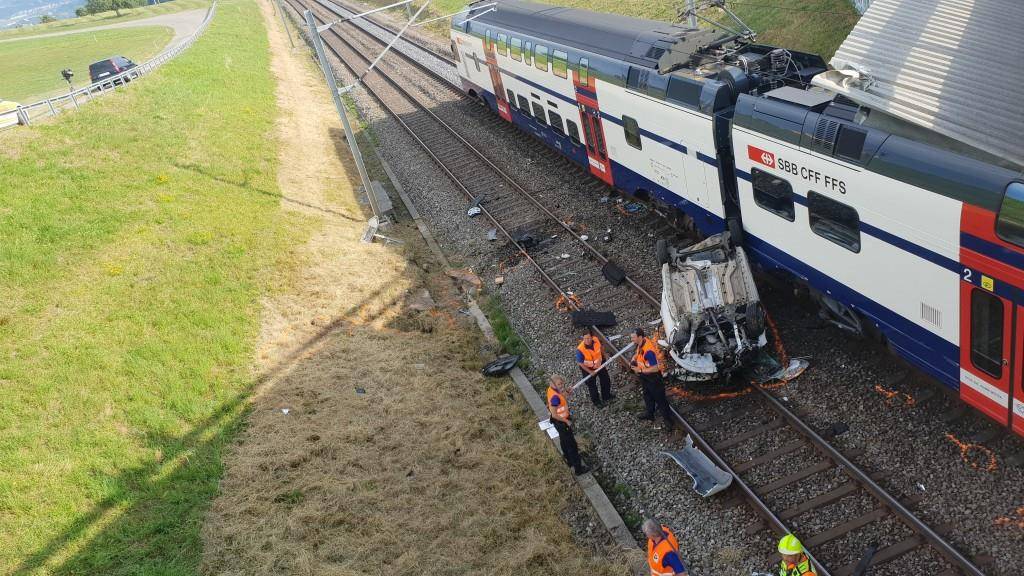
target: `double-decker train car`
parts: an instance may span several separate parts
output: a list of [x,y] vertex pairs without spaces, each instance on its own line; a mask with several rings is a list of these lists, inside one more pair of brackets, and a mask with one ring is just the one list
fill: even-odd
[[[465,92],[486,102],[501,116],[589,170],[596,177],[636,197],[654,200],[678,210],[687,222],[708,235],[725,230],[732,208],[725,201],[735,197],[728,133],[729,114],[737,93],[755,87],[738,67],[725,70],[727,62],[764,67],[765,82],[802,82],[826,68],[820,57],[753,45],[735,52],[729,38],[710,30],[694,30],[661,22],[513,1],[502,1],[497,10],[479,17],[472,12],[454,20],[450,37]],[[722,185],[733,188],[723,194]]]
[[484,101],[500,115],[626,193],[670,206],[705,236],[729,229],[761,268],[781,271],[810,289],[836,324],[850,331],[881,336],[893,351],[958,394],[964,402],[1024,436],[1024,183],[1021,167],[810,84],[827,69],[819,57],[756,44],[711,30],[694,30],[671,24],[513,1],[500,1],[497,11],[481,16],[472,12],[452,23],[452,45],[465,92]]

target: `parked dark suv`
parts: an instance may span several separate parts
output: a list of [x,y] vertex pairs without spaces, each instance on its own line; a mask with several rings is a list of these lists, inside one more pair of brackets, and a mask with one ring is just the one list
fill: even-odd
[[[105,78],[118,76],[120,74],[137,66],[134,62],[127,58],[122,56],[115,56],[110,58],[93,63],[89,67],[90,78],[92,83],[102,82]],[[121,83],[122,79],[116,79],[113,84]],[[126,81],[130,80],[129,76],[123,78]]]

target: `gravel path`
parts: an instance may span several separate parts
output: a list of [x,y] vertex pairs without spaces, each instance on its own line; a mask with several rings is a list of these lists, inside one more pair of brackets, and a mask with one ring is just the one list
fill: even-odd
[[[777,284],[761,282],[762,296],[778,325],[789,355],[811,357],[811,369],[775,394],[786,397],[791,406],[808,414],[808,422],[820,431],[839,421],[850,428],[832,441],[844,452],[863,451],[852,460],[869,472],[886,472],[882,485],[897,496],[921,498],[913,510],[930,525],[948,527],[947,536],[966,554],[996,559],[982,569],[994,576],[1024,574],[1024,519],[1015,513],[1024,503],[1024,470],[1005,465],[1006,457],[1023,449],[1019,440],[1005,437],[989,444],[999,466],[993,471],[972,468],[946,433],[965,439],[992,426],[975,414],[946,424],[940,418],[956,404],[939,392],[932,400],[912,406],[888,400],[874,389],[877,384],[913,396],[938,387],[913,376],[895,385],[890,381],[901,365],[877,346],[856,340],[820,322],[806,299]],[[652,424],[636,422],[634,416],[641,404],[638,394],[627,386],[614,406],[598,411],[579,393],[573,400],[586,440],[587,456],[627,521],[649,513],[676,527],[693,574],[746,574],[765,567],[774,542],[766,530],[750,536],[743,529],[757,521],[745,506],[727,506],[724,498],[704,500],[691,493],[689,478],[657,453],[679,443]],[[360,109],[379,140],[383,151],[446,251],[458,262],[473,266],[491,290],[500,295],[511,321],[533,351],[532,364],[537,372],[576,375],[571,353],[577,338],[566,315],[553,312],[553,297],[531,268],[515,262],[508,247],[486,241],[487,224],[465,216],[466,203],[446,178],[363,90],[356,94]],[[490,113],[476,104],[439,95],[441,114],[459,115],[461,132],[530,190],[536,191],[589,230],[613,229],[613,242],[604,249],[637,272],[654,265],[652,221],[644,215],[626,215],[617,210],[615,200],[601,201],[607,195],[525,134],[496,121]],[[890,523],[825,545],[820,552],[834,558],[855,558],[868,542],[893,543],[908,534],[902,526]],[[797,528],[812,533],[875,506],[870,499],[859,497],[841,500],[812,518],[796,518]],[[877,574],[927,573],[939,564],[933,559],[915,557],[879,567]],[[839,479],[822,474],[800,495],[774,496],[779,507],[834,487]],[[766,434],[763,441],[735,448],[727,457],[763,453],[782,442],[778,435]],[[625,386],[627,378],[613,370],[615,386]],[[497,288],[492,279],[503,272],[505,284]],[[610,333],[626,333],[632,326],[621,325]],[[645,283],[653,283],[657,275],[645,274]]]

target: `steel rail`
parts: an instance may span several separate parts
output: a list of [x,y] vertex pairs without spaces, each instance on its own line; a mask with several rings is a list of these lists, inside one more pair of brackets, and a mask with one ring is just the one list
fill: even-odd
[[[405,40],[419,49],[444,62],[450,65],[454,68],[456,64],[455,60],[437,51],[432,48],[418,43],[412,40],[407,36],[403,36],[403,40]],[[346,11],[353,13],[359,13],[354,7],[346,3],[334,0],[315,0],[320,4],[339,15],[342,15],[326,4],[332,4]],[[362,19],[393,35],[397,35],[398,31],[391,25],[385,22],[381,22],[375,18],[365,17]]]
[[[523,197],[528,200],[575,239],[589,254],[603,265],[612,262],[581,236],[533,195],[522,187],[518,182],[503,171],[452,127],[411,94],[402,84],[378,66],[374,71],[400,92],[414,105],[429,116],[469,150]],[[654,297],[627,274],[624,280],[647,301],[656,308],[660,308],[660,300]],[[338,31],[333,28],[329,31],[341,42],[367,64],[371,60],[359,50]],[[360,75],[351,64],[345,63],[355,75]],[[383,98],[367,86],[378,100],[383,102]],[[373,36],[355,26],[355,29],[372,38]],[[344,64],[344,59],[336,52],[339,58]]]
[[[759,386],[753,386],[772,410],[781,416],[812,445],[915,532],[948,561],[970,576],[985,576],[983,572],[853,463],[768,392]],[[778,533],[790,533],[790,529],[677,410],[671,406],[671,414],[715,464],[730,474],[743,496]],[[506,181],[582,244],[602,263],[608,263],[608,259],[594,249],[561,220],[496,166],[450,126],[425,107],[392,77],[378,67],[376,72],[417,107],[429,115]],[[482,212],[540,274],[543,281],[567,301],[571,309],[580,310],[567,293],[544,269],[485,206],[480,205]],[[472,193],[462,182],[377,92],[370,85],[365,86],[380,103],[418,143],[469,199],[474,199]],[[642,294],[647,303],[657,309],[661,304],[627,276],[631,286]],[[336,31],[332,31],[336,37],[361,59],[369,63],[368,58]],[[808,556],[817,567],[821,576],[832,576],[825,565],[808,552]],[[353,65],[345,60],[337,49],[328,43],[331,50],[353,73],[357,73]],[[620,351],[599,329],[596,334],[605,342],[613,353]],[[364,30],[358,30],[376,41],[380,40]],[[287,0],[291,5],[299,0]]]
[[754,389],[773,409],[787,420],[791,426],[808,438],[814,446],[837,465],[843,468],[844,472],[866,489],[885,506],[913,530],[926,539],[929,544],[935,547],[941,555],[971,576],[985,576],[982,571],[941,537],[858,467],[824,439],[800,418],[787,408],[773,395],[760,386],[754,385]]

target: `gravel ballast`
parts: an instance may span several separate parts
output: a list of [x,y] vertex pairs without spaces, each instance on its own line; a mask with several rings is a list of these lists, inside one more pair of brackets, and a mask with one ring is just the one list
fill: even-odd
[[[946,434],[965,440],[992,425],[976,414],[945,424],[940,418],[956,404],[941,393],[921,405],[889,400],[874,389],[878,385],[914,396],[938,386],[913,377],[895,384],[890,381],[901,365],[876,345],[851,338],[820,321],[806,300],[773,283],[761,283],[762,294],[791,356],[810,357],[811,366],[801,377],[773,393],[804,413],[812,427],[820,431],[839,421],[850,429],[831,441],[843,452],[864,451],[851,459],[870,473],[887,473],[880,483],[897,497],[920,497],[913,509],[927,524],[950,526],[947,536],[961,551],[974,556],[992,555],[996,562],[983,567],[987,575],[1006,576],[1024,573],[1024,530],[999,518],[1017,519],[1014,510],[1024,505],[1023,470],[1005,465],[1006,457],[1022,449],[1019,441],[1007,437],[988,444],[999,464],[995,472],[972,468]],[[634,417],[642,404],[636,389],[626,389],[628,378],[615,369],[612,376],[620,397],[610,408],[594,409],[582,388],[572,401],[587,445],[587,457],[626,520],[652,515],[675,528],[693,574],[745,574],[765,568],[775,540],[766,530],[749,537],[743,529],[758,521],[746,506],[724,506],[724,498],[700,499],[690,489],[690,479],[658,452],[678,448],[680,441],[660,431],[661,423],[638,422]],[[385,156],[446,251],[456,262],[473,267],[492,291],[500,296],[510,320],[532,350],[531,364],[537,372],[564,374],[572,380],[578,373],[571,356],[578,335],[565,314],[553,311],[554,296],[533,269],[521,263],[501,271],[506,279],[500,288],[492,284],[501,263],[508,263],[509,250],[500,242],[488,242],[486,222],[466,216],[466,201],[445,176],[365,91],[356,91],[356,99]],[[613,230],[613,243],[601,247],[639,276],[647,290],[660,293],[649,214],[627,215],[617,210],[615,199],[602,203],[605,194],[524,133],[494,122],[494,115],[467,99],[454,102],[441,93],[444,118],[460,117],[459,131],[527,189],[535,192],[557,212],[594,231]],[[825,557],[855,559],[869,542],[892,544],[909,534],[899,523],[879,523],[821,548]],[[849,497],[825,508],[813,519],[796,518],[798,530],[813,533],[834,525],[828,518],[847,519],[874,507],[871,498]],[[818,474],[803,493],[770,497],[773,508],[785,507],[838,485],[839,478]],[[742,461],[784,443],[775,433],[768,433],[727,453],[727,460]],[[941,563],[917,556],[881,566],[875,573],[926,573]],[[794,466],[815,460],[809,455],[797,455]],[[610,334],[625,334],[632,326],[618,325]],[[748,479],[769,480],[756,468]]]

